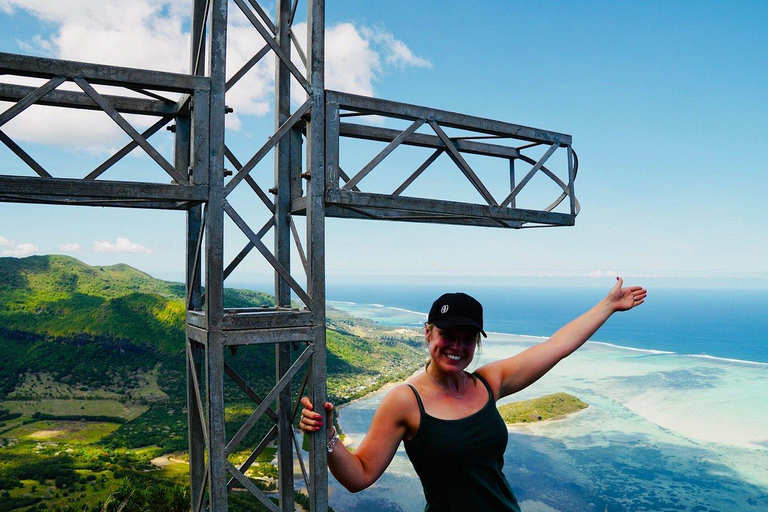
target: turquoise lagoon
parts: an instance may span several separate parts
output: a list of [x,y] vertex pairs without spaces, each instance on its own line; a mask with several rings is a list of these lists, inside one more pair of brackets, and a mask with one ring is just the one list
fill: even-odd
[[[602,332],[531,387],[501,402],[522,400],[560,391],[571,393],[589,404],[588,408],[565,419],[510,428],[504,470],[525,512],[626,511],[765,512],[768,507],[768,363],[618,345],[611,337],[601,338]],[[422,511],[425,503],[418,480],[401,446],[390,468],[374,486],[358,494],[350,494],[332,479],[331,505],[338,511]],[[395,308],[377,304],[331,302],[330,306],[389,325],[402,325],[417,328],[424,320],[424,314],[409,308]],[[356,444],[364,437],[374,411],[387,389],[341,408],[339,420],[345,432]],[[490,332],[475,365],[511,356],[545,338]]]

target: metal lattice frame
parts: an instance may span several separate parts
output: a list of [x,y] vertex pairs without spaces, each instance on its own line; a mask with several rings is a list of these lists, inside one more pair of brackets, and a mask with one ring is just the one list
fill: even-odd
[[[326,400],[324,229],[326,216],[516,228],[572,225],[580,207],[572,189],[578,166],[569,135],[440,110],[324,90],[324,0],[307,0],[307,52],[291,30],[299,0],[278,0],[274,23],[256,0],[233,0],[235,5],[266,43],[226,80],[227,0],[193,0],[190,75],[186,75],[38,58],[0,53],[0,73],[44,80],[38,87],[0,83],[0,100],[14,103],[0,115],[0,139],[36,176],[0,174],[0,201],[187,210],[187,330],[186,357],[192,511],[226,511],[228,491],[237,486],[246,489],[270,511],[294,510],[294,455],[298,461],[313,512],[328,509],[328,482],[324,430],[312,437],[307,468],[293,426],[300,396],[309,393],[316,404]],[[82,178],[57,177],[3,131],[2,126],[32,105],[101,110],[130,137],[130,142],[94,169],[82,170]],[[276,60],[274,133],[256,152],[241,160],[226,143],[226,95],[252,68],[272,54]],[[249,258],[261,258],[274,269],[275,307],[254,309],[224,308],[224,281]],[[275,348],[275,385],[262,396],[224,359],[224,351],[257,345]],[[414,191],[413,183],[426,177],[442,156],[453,164],[456,178],[467,180],[479,201],[439,200]],[[403,180],[394,182],[388,194],[362,188],[399,147],[422,147],[429,155]],[[260,453],[273,442],[278,447],[279,505],[274,503],[245,475]],[[152,181],[106,180],[103,174],[136,148],[142,148],[157,168]],[[228,378],[253,403],[254,410],[240,427],[228,436],[225,429],[225,382]],[[340,164],[342,139],[386,144],[356,172],[347,174]],[[557,193],[543,208],[518,208],[518,198],[531,180],[540,175],[550,179]],[[499,194],[470,163],[468,154],[508,162],[507,188]],[[271,423],[267,434],[252,446],[245,461],[235,465],[232,455],[263,417]],[[176,133],[173,164],[149,141],[164,125]],[[227,261],[224,252],[225,222],[247,239],[243,248]],[[257,166],[271,153],[274,159],[273,185],[265,189],[255,178]],[[125,114],[157,118],[147,129],[134,128]],[[261,204],[267,219],[256,229],[250,219],[252,204]],[[295,81],[308,98],[299,106],[291,105],[291,81]],[[565,152],[565,164],[556,169],[551,163],[556,152]],[[291,252],[298,254],[300,277],[292,273]],[[403,130],[384,127],[381,119],[407,124]],[[304,242],[293,218],[305,216]],[[375,115],[375,123],[341,121]],[[274,241],[271,250],[263,240],[269,233]],[[78,90],[61,89],[65,83],[75,84]],[[118,94],[98,92],[105,85]],[[291,297],[303,303],[297,309]]]
[[[569,135],[430,108],[332,91],[326,91],[327,108],[328,158],[326,201],[328,216],[421,222],[450,223],[513,228],[572,225],[580,207],[573,193],[573,184],[577,169]],[[407,197],[405,191],[442,156],[446,155],[475,190],[483,202],[478,204],[434,199],[427,197]],[[389,194],[366,192],[359,188],[361,181],[401,145],[415,146],[432,150],[427,159]],[[465,158],[466,153],[508,161],[510,175],[509,187],[503,199],[496,199]],[[350,177],[339,166],[339,141],[341,137],[383,142],[388,144],[356,173]],[[517,208],[517,197],[538,172],[545,175],[559,188],[559,195],[548,205],[536,210]],[[342,122],[343,117],[375,116],[382,118],[406,120],[411,124],[403,131],[357,123]],[[545,165],[560,147],[566,152],[567,164],[562,179]],[[515,162],[531,166],[519,183],[515,179]],[[547,148],[541,156],[533,158],[525,153],[539,147]],[[462,130],[462,137],[448,137],[447,129]],[[567,211],[558,213],[555,209],[569,198]],[[428,127],[428,133],[417,132],[422,127]],[[481,143],[476,139],[491,139]]]
[[[251,58],[226,81],[226,34],[227,2],[213,0],[209,11],[201,1],[196,7],[192,67],[201,73],[207,22],[210,53],[211,105],[210,148],[212,177],[205,213],[190,211],[189,230],[191,265],[188,311],[188,369],[192,510],[226,510],[227,491],[237,485],[249,490],[268,510],[293,510],[294,496],[293,465],[294,453],[299,461],[313,510],[327,510],[327,464],[323,436],[313,436],[309,469],[305,467],[293,424],[305,386],[317,402],[325,401],[324,184],[325,129],[323,67],[324,3],[316,0],[308,2],[308,53],[305,57],[291,29],[298,2],[278,1],[275,23],[256,1],[234,0],[237,7],[266,42]],[[276,59],[275,133],[254,153],[241,161],[225,142],[226,95],[247,72],[272,53]],[[223,281],[254,253],[268,262],[275,270],[275,307],[255,309],[229,309],[223,307]],[[263,344],[275,346],[275,386],[261,398],[234,369],[222,360],[224,349]],[[264,448],[276,441],[279,477],[279,507],[269,500],[245,474]],[[228,376],[255,403],[255,410],[230,438],[224,432],[224,375]],[[241,465],[230,462],[231,455],[264,415],[274,424]],[[225,265],[223,250],[225,216],[247,240],[242,250]],[[272,152],[274,159],[274,186],[266,190],[258,182],[254,170]],[[293,218],[292,202],[299,197],[306,201],[306,240],[303,246]],[[243,195],[262,205],[268,213],[266,222],[255,230],[246,218],[250,202],[241,200]],[[309,98],[295,110],[291,108],[290,80],[294,79],[304,90]],[[291,244],[295,242],[305,276],[298,278],[291,274]],[[307,71],[305,76],[291,60],[292,47],[297,49]],[[206,286],[203,294],[199,270],[203,253]],[[297,391],[290,384],[302,372],[305,376]],[[225,180],[225,161],[234,168],[231,178]],[[275,241],[272,250],[262,238],[271,233]],[[302,309],[292,307],[292,294],[305,305]],[[294,345],[302,347],[296,358],[291,357]],[[306,169],[302,169],[302,153],[306,151]],[[306,179],[306,191],[302,190],[302,174]]]

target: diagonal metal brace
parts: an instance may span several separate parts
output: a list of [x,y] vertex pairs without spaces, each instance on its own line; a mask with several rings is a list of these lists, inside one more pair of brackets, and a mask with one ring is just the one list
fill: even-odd
[[[249,456],[238,469],[244,473],[248,470],[265,448],[277,438],[277,425],[274,425]],[[231,490],[234,486],[235,481],[233,479],[228,482],[227,487]]]
[[[91,180],[95,179],[102,174],[137,147],[138,147],[138,143],[134,139],[112,156],[83,178],[85,180]],[[154,124],[144,131],[141,135],[145,139],[151,136],[167,124],[173,119],[171,116],[164,116]]]
[[236,468],[229,462],[227,461],[223,467],[242,485],[252,494],[269,510],[273,512],[282,512],[272,501],[268,499],[264,493],[247,477]]
[[446,147],[448,154],[460,169],[465,176],[487,202],[490,205],[495,205],[497,204],[494,198],[471,168],[458,150],[453,142],[436,122],[430,118],[429,123],[435,132]]
[[420,176],[444,151],[442,148],[439,148],[428,157],[426,161],[419,166],[392,194],[394,196],[398,196]]
[[201,424],[204,428],[202,429],[205,445],[207,448],[209,445],[209,441],[207,423],[203,412],[204,410],[200,390],[200,383],[197,378],[197,374],[194,368],[191,367],[192,361],[194,360],[191,351],[190,341],[186,341],[187,368],[193,380],[195,398]]
[[385,158],[405,140],[417,130],[425,121],[422,119],[416,119],[406,130],[401,133],[391,142],[371,161],[341,188],[344,190],[348,190],[354,187],[368,174]]
[[[240,252],[230,263],[224,271],[223,278],[226,280],[229,276],[249,253],[255,247],[252,242],[249,241]],[[260,240],[275,224],[274,217],[271,217],[260,230],[255,234]]]
[[270,48],[268,44],[265,44],[261,49],[232,76],[225,84],[225,91],[228,91],[233,86],[251,69],[269,52]]
[[[200,512],[204,510],[204,504],[206,493],[204,492],[200,492],[197,502],[193,504],[192,512]],[[206,489],[208,485],[208,481],[210,473],[210,461],[206,465],[201,484],[199,489]]]
[[[224,362],[224,371],[258,406],[264,401],[262,399],[247,383],[228,363]],[[277,421],[277,414],[269,407],[264,411],[273,421]]]
[[238,172],[227,184],[224,188],[224,197],[228,196],[232,191],[259,162],[280,140],[302,117],[310,108],[311,104],[310,100],[308,100],[291,115],[269,139],[262,147]]
[[243,0],[235,0],[235,2],[254,27],[259,33],[265,41],[280,59],[284,65],[288,68],[293,76],[311,97],[312,92],[310,84],[300,71],[296,67],[278,44],[270,33],[253,13],[249,7],[245,4]]
[[113,106],[102,97],[86,80],[81,77],[75,77],[74,80],[81,89],[98,104],[107,115],[124,131],[159,165],[178,183],[183,184],[189,184],[187,177],[182,174],[172,165],[129,123],[115,110]]
[[522,189],[542,167],[553,153],[558,149],[559,145],[560,144],[556,143],[551,145],[545,153],[522,180],[516,186],[500,205],[500,206],[504,207],[509,204],[512,199],[515,198]]
[[14,153],[39,175],[41,177],[45,177],[49,178],[52,177],[44,168],[9,137],[5,133],[0,130],[0,140]]
[[286,281],[304,303],[308,305],[312,303],[311,299],[308,295],[290,274],[290,273],[275,257],[263,243],[258,235],[252,231],[247,224],[231,206],[228,202],[224,201],[223,209],[265,258],[273,267]]
[[65,78],[61,76],[57,76],[48,81],[47,83],[27,95],[0,115],[0,126],[5,124],[27,108],[56,88],[64,82]]
[[231,454],[235,446],[237,446],[252,428],[258,420],[265,412],[268,407],[276,398],[290,383],[292,379],[314,352],[314,345],[308,345],[307,347],[283,376],[277,383],[275,387],[267,394],[263,401],[241,427],[226,446],[226,453]]
[[[248,173],[244,179],[269,210],[274,214],[275,208],[274,204],[271,199],[267,196],[253,178]],[[224,147],[225,155],[239,172],[242,169],[243,165],[229,148],[225,144]]]

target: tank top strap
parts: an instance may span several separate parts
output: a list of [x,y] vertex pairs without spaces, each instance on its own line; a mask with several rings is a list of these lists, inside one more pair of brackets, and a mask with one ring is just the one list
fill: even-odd
[[422,400],[418,392],[415,388],[415,387],[410,384],[407,384],[411,389],[415,395],[415,396],[417,400],[420,411],[420,412],[424,413],[425,411]]
[[493,393],[490,387],[490,386],[484,378],[479,374],[475,372],[471,373],[476,377],[483,383],[487,390],[489,395],[490,400],[494,401],[493,400],[494,398]]

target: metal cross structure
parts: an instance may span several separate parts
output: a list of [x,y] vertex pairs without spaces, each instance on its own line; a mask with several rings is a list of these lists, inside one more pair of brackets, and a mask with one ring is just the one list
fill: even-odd
[[[18,159],[2,163],[0,201],[14,202],[182,210],[187,212],[186,342],[191,510],[226,511],[229,491],[236,487],[247,490],[270,511],[294,510],[294,495],[299,486],[307,490],[313,511],[328,510],[325,431],[310,437],[308,468],[294,429],[299,397],[308,393],[317,404],[326,400],[325,227],[326,217],[390,220],[513,228],[572,225],[580,207],[573,192],[577,166],[570,135],[436,109],[325,90],[325,0],[306,0],[307,52],[292,29],[300,0],[278,0],[274,21],[256,0],[192,0],[190,74],[179,74],[0,53],[0,73],[38,80],[37,86],[0,83],[0,101],[11,103],[0,115],[0,140]],[[103,111],[130,137],[130,142],[82,177],[57,177],[2,129],[31,106]],[[241,162],[227,143],[227,93],[269,54],[276,59],[273,133],[262,146]],[[224,307],[224,282],[246,259],[261,258],[274,270],[274,307],[253,309]],[[274,346],[275,365],[262,371],[274,373],[274,386],[262,396],[224,359],[225,351],[255,345]],[[230,7],[241,12],[265,42],[241,68],[227,70],[227,21]],[[276,504],[246,476],[257,457],[268,445],[277,445],[278,499]],[[225,431],[225,380],[230,379],[253,403],[253,412],[234,433]],[[157,172],[152,177],[108,179],[104,175],[137,147],[146,152]],[[165,155],[149,139],[165,125],[175,133],[173,155]],[[255,175],[271,153],[274,163],[271,187],[260,186]],[[268,432],[250,447],[242,443],[259,420],[267,419]],[[225,231],[246,240],[238,254],[225,255]],[[363,147],[373,147],[372,158],[359,165]],[[263,223],[254,226],[254,205],[261,205]],[[441,173],[432,172],[440,186],[429,183],[431,171],[444,163]],[[295,483],[294,465],[300,468],[304,484]],[[248,452],[244,461],[234,462],[234,452]],[[387,167],[396,151],[406,156]],[[304,217],[303,237],[294,218]],[[273,241],[271,249],[264,240],[269,233]],[[541,205],[526,206],[550,195]]]

